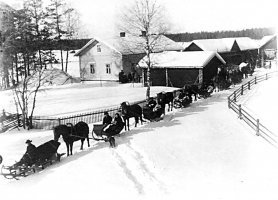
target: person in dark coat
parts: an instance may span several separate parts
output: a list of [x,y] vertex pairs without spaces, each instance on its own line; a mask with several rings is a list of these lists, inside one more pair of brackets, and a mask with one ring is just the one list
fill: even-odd
[[112,120],[112,118],[109,114],[108,112],[104,112],[103,125],[107,125],[106,126],[110,124],[111,124]]
[[114,118],[112,124],[111,124],[104,129],[106,133],[107,132],[118,132],[118,130],[121,130],[123,128],[124,124],[123,120],[119,114],[120,113],[116,113]]
[[148,103],[147,104],[148,106],[151,110],[152,112],[155,107],[157,103],[156,102],[153,97],[150,97]]
[[36,150],[36,146],[32,144],[32,140],[30,140],[28,139],[25,143],[27,144],[27,148],[26,153],[31,153]]
[[25,153],[25,155],[29,157],[29,159],[33,160],[34,159],[35,159],[36,154],[36,150],[37,150],[36,146],[32,144],[32,140],[29,140],[29,139],[25,142],[27,145],[27,149]]

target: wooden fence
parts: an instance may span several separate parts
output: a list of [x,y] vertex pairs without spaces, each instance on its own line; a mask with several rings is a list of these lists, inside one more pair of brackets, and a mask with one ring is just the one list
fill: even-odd
[[[80,121],[83,121],[89,124],[92,123],[101,122],[106,111],[112,116],[116,115],[114,114],[118,112],[119,112],[120,107],[118,106],[114,106],[116,107],[109,107],[102,109],[96,110],[91,112],[83,113],[62,117],[53,117],[53,118],[41,116],[35,116],[33,117],[32,122],[33,128],[38,129],[52,129],[56,126],[62,124],[70,123],[75,124]],[[143,101],[138,101],[130,103],[131,105],[134,104],[138,104],[142,106],[145,104],[145,100]]]
[[[83,121],[89,124],[99,122],[101,122],[103,118],[104,114],[105,111],[109,112],[110,115],[114,117],[115,113],[119,112],[120,106],[115,106],[113,107],[109,107],[102,109],[97,110],[90,112],[85,113],[81,113],[74,115],[62,117],[53,117],[53,118],[45,116],[34,116],[32,119],[32,125],[34,129],[52,129],[56,126],[62,124],[70,123],[75,124],[80,121]],[[140,100],[142,101],[130,102],[130,105],[134,104],[138,104],[142,107],[146,104],[146,100]],[[178,89],[173,91],[174,94],[182,89]],[[155,98],[157,97],[152,97]]]
[[21,119],[21,115],[17,114],[12,114],[7,112],[6,111],[5,116],[1,116],[0,121],[0,133],[7,131],[12,130],[14,129],[22,126],[22,123],[20,119]]
[[277,139],[277,135],[268,129],[261,123],[259,119],[256,119],[243,108],[241,104],[236,103],[240,96],[251,89],[252,87],[258,83],[268,79],[278,74],[276,73],[278,72],[273,72],[254,77],[253,79],[244,84],[243,84],[228,97],[228,107],[238,114],[239,119],[241,119],[245,121],[255,132],[257,136],[261,136],[263,138],[268,142],[273,145],[273,146],[278,147]]

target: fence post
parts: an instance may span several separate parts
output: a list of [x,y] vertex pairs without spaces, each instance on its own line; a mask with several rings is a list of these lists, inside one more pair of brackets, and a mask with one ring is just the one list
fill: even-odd
[[250,91],[250,80],[248,83],[248,88]]
[[260,134],[259,130],[260,131],[259,123],[260,125],[259,120],[258,118],[257,120],[256,133],[257,136],[261,135]]
[[61,125],[61,120],[62,119],[58,118],[58,125]]
[[230,110],[230,95],[228,98],[228,107]]
[[244,87],[242,84],[241,89],[241,95],[243,95]]
[[239,104],[239,118],[242,119],[242,111],[241,104]]
[[236,102],[237,101],[236,96],[236,92],[234,92],[234,101]]
[[257,84],[257,77],[255,77],[255,84]]
[[268,74],[266,74],[266,81],[268,78]]

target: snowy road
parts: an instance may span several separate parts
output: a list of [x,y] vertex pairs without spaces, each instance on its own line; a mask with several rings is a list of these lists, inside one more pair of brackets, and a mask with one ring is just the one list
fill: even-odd
[[[175,110],[167,114],[162,121],[142,124],[136,128],[132,127],[130,131],[122,133],[120,137],[116,137],[117,148],[110,149],[108,143],[91,141],[92,146],[82,151],[79,150],[79,142],[74,143],[74,156],[64,157],[61,162],[54,165],[39,173],[34,174],[19,181],[10,181],[0,177],[1,198],[6,200],[25,199],[35,199],[47,199],[51,198],[60,199],[167,199],[214,200],[218,199],[229,200],[259,200],[263,199],[272,200],[278,200],[277,186],[278,182],[278,152],[260,137],[256,137],[254,132],[242,121],[238,119],[235,113],[227,108],[227,98],[231,91],[216,92],[212,97],[195,102],[188,108]],[[33,131],[29,132],[16,132],[0,135],[0,151],[4,158],[4,163],[12,163],[19,158],[25,150],[25,139],[32,139],[34,144],[38,145],[52,138],[52,131]],[[63,142],[58,152],[65,152],[65,146]],[[263,93],[253,93],[253,97],[263,96]],[[262,89],[267,86],[261,85]]]

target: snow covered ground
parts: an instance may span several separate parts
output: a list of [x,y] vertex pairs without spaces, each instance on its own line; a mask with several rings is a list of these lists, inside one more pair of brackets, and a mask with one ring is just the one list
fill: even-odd
[[[0,178],[1,199],[89,199],[185,199],[196,200],[202,199],[214,200],[218,199],[229,200],[259,200],[263,199],[272,200],[278,200],[278,154],[277,150],[255,134],[243,121],[239,120],[234,112],[228,109],[227,97],[232,91],[223,91],[213,94],[211,98],[198,100],[187,108],[175,110],[167,113],[163,120],[158,122],[146,123],[121,134],[121,136],[116,138],[117,147],[113,149],[109,147],[108,143],[92,141],[90,149],[85,144],[85,150],[79,151],[80,142],[74,143],[74,155],[69,157],[63,157],[60,163],[56,163],[42,171],[29,176],[18,181]],[[25,150],[25,140],[32,139],[34,145],[39,145],[53,138],[53,131],[33,130],[28,132],[23,130],[0,134],[0,153],[4,159],[4,164],[11,164],[20,158]],[[49,90],[45,97],[44,107],[48,105],[55,110],[62,105],[84,109],[77,103],[81,101],[93,105],[102,102],[88,98],[93,92],[93,87],[89,87],[90,92],[78,88],[73,98],[74,89],[58,89]],[[262,117],[262,112],[273,112],[277,101],[271,103],[256,103],[256,99],[263,102],[269,101],[269,96],[264,94],[271,87],[276,84],[267,84],[271,81],[278,81],[276,77],[260,84],[246,96],[245,105]],[[106,94],[114,97],[113,102],[121,102],[123,98],[115,88]],[[55,90],[59,91],[60,95],[56,105],[50,101]],[[274,124],[275,117],[267,117],[268,124]],[[65,144],[62,143],[58,152],[65,152]],[[143,88],[139,88],[132,98],[141,98],[138,91]],[[252,105],[256,108],[264,106],[262,110],[255,110]],[[96,91],[91,97],[96,96],[100,93]],[[129,92],[136,90],[128,87]],[[124,92],[124,99],[128,94]],[[91,131],[93,125],[89,125]],[[65,103],[63,99],[68,99]],[[62,108],[59,112],[64,112]]]

